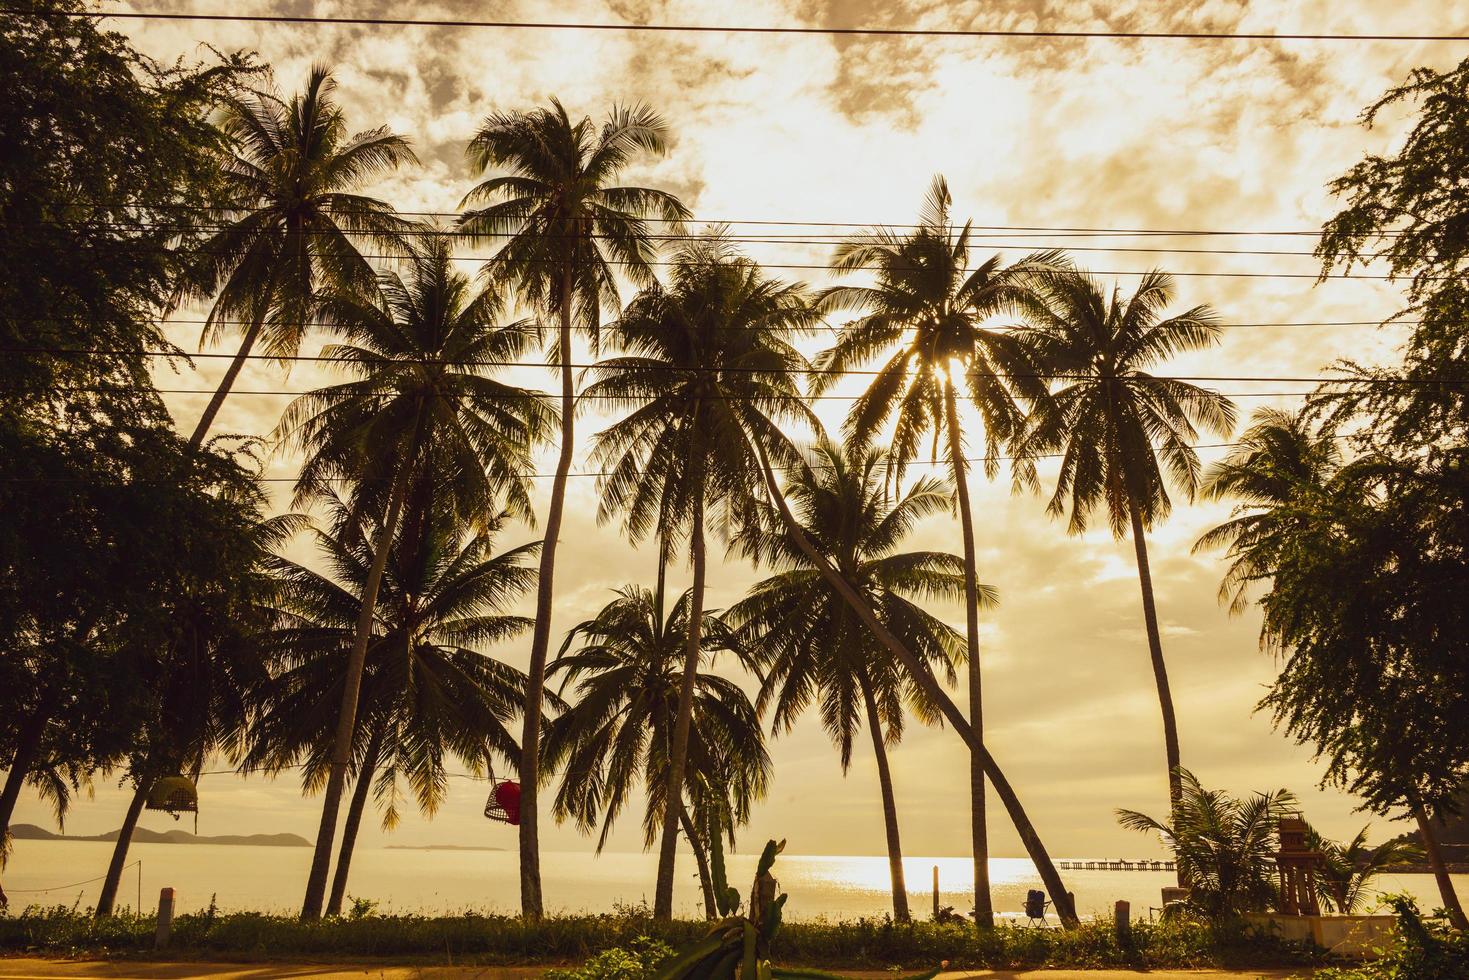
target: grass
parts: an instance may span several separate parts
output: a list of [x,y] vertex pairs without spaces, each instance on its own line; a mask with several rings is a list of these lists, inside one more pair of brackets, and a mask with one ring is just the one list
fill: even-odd
[[[386,959],[441,963],[579,965],[607,951],[635,950],[659,941],[673,948],[703,934],[707,926],[702,921],[655,922],[643,908],[621,908],[614,914],[548,917],[537,923],[511,916],[468,913],[456,916],[378,915],[369,907],[345,917],[308,924],[286,915],[208,912],[177,917],[167,957],[263,960]],[[966,925],[919,922],[903,927],[882,918],[839,922],[815,921],[785,923],[773,944],[773,960],[785,965],[834,969],[926,969],[946,960],[953,969],[1042,967],[1073,968],[1129,967],[1286,966],[1315,962],[1311,953],[1301,947],[1193,921],[1138,923],[1127,941],[1120,942],[1110,922],[1091,922],[1074,931],[1002,926],[982,935]],[[18,954],[151,956],[155,923],[151,916],[116,917],[98,921],[72,907],[59,906],[0,917],[0,953]]]

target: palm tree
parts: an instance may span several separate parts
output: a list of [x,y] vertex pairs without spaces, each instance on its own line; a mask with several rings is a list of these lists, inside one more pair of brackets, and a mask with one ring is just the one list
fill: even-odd
[[[786,569],[754,586],[748,596],[731,608],[725,616],[738,630],[738,644],[752,655],[764,673],[758,707],[774,706],[773,727],[789,731],[800,714],[816,700],[824,727],[839,748],[844,773],[851,762],[853,741],[865,721],[871,736],[881,790],[896,921],[910,922],[895,799],[886,749],[901,740],[906,705],[927,723],[939,716],[916,682],[868,631],[788,537],[761,531],[745,535],[738,543],[749,556]],[[884,623],[931,667],[957,682],[953,664],[964,657],[964,637],[913,602],[918,598],[962,599],[965,595],[964,560],[948,553],[898,551],[904,537],[925,517],[952,508],[952,486],[936,478],[922,478],[894,499],[885,484],[890,454],[853,441],[843,447],[823,438],[812,451],[809,468],[794,474],[787,491],[811,542],[867,599]],[[993,591],[981,586],[981,599],[992,604]]]
[[1169,480],[1191,501],[1200,485],[1200,466],[1194,447],[1200,428],[1226,436],[1234,429],[1234,405],[1224,396],[1177,379],[1150,374],[1147,369],[1172,355],[1216,344],[1219,334],[1214,312],[1202,305],[1171,317],[1162,316],[1174,293],[1172,277],[1157,271],[1144,274],[1133,296],[1124,302],[1118,289],[1109,297],[1100,283],[1079,271],[1043,274],[1045,298],[1030,311],[1026,338],[1047,373],[1063,379],[1051,396],[1038,402],[1030,418],[1025,444],[1035,452],[1062,452],[1059,474],[1047,511],[1058,517],[1070,506],[1069,531],[1082,533],[1093,510],[1104,506],[1113,535],[1120,539],[1130,528],[1136,556],[1150,656],[1162,712],[1170,799],[1178,803],[1182,792],[1177,725],[1161,643],[1145,534],[1172,509],[1167,487]]
[[303,91],[288,101],[271,91],[258,91],[226,105],[222,127],[237,149],[222,162],[222,176],[232,200],[229,207],[204,216],[219,227],[192,250],[189,276],[179,286],[180,296],[215,297],[200,343],[213,343],[237,326],[245,327],[240,347],[194,430],[189,445],[200,446],[244,364],[259,343],[271,357],[289,358],[297,354],[321,288],[373,288],[374,272],[354,243],[354,238],[401,252],[409,226],[387,203],[355,192],[358,188],[404,164],[417,162],[407,140],[382,126],[349,136],[343,111],[333,98],[334,82],[327,67],[314,66]]
[[618,296],[613,266],[638,285],[652,282],[656,245],[647,220],[668,221],[676,227],[689,213],[672,195],[653,189],[614,183],[638,150],[660,155],[666,151],[667,131],[662,118],[644,106],[614,107],[599,132],[588,117],[573,124],[562,104],[553,98],[549,108],[490,114],[468,147],[470,161],[481,173],[493,167],[508,171],[477,184],[460,205],[485,204],[462,214],[458,227],[476,239],[503,240],[503,245],[484,269],[491,281],[512,285],[523,300],[557,322],[552,360],[560,367],[561,425],[559,453],[550,493],[540,565],[521,758],[522,809],[520,829],[522,913],[539,918],[543,911],[538,844],[539,728],[551,624],[555,559],[563,512],[566,482],[574,450],[574,382],[572,370],[572,334],[577,328],[590,335],[595,348],[603,305],[617,307]]
[[1262,911],[1271,907],[1277,896],[1275,877],[1276,830],[1281,817],[1289,815],[1297,809],[1297,799],[1287,790],[1257,793],[1245,799],[1233,798],[1222,792],[1206,790],[1192,772],[1181,768],[1176,775],[1182,792],[1171,808],[1171,817],[1166,823],[1132,810],[1118,809],[1119,824],[1127,829],[1157,834],[1176,855],[1180,881],[1190,888],[1189,903],[1214,918],[1228,918],[1247,911]]
[[[789,341],[815,320],[803,287],[770,280],[717,233],[684,244],[677,252],[669,288],[654,284],[641,291],[608,329],[626,354],[602,361],[591,369],[586,395],[630,412],[597,436],[592,457],[605,470],[599,519],[621,514],[629,537],[635,542],[656,527],[663,554],[686,532],[693,570],[687,646],[681,675],[684,681],[666,776],[668,798],[677,798],[682,785],[700,651],[706,571],[706,526],[712,513],[718,526],[738,527],[752,519],[750,487],[757,481],[759,465],[753,442],[785,441],[777,421],[816,422],[801,399],[795,378],[807,363]],[[679,814],[671,807],[665,811],[654,910],[656,917],[670,917]]]
[[[854,403],[846,423],[848,438],[870,441],[892,421],[891,456],[896,477],[922,450],[926,434],[932,432],[934,456],[942,436],[956,491],[964,556],[970,724],[978,738],[984,737],[978,623],[981,595],[976,564],[974,527],[958,401],[961,397],[974,404],[983,424],[987,476],[996,474],[998,449],[1019,433],[1023,416],[1016,399],[1040,397],[1045,388],[1028,356],[1029,350],[1010,333],[992,329],[987,322],[994,315],[1014,308],[1027,296],[1026,278],[1037,271],[1055,268],[1062,259],[1058,252],[1037,252],[1006,268],[997,254],[970,268],[970,224],[955,229],[950,212],[951,198],[943,176],[935,176],[914,230],[901,235],[887,228],[873,228],[838,247],[832,266],[837,272],[876,269],[876,282],[870,286],[836,286],[821,294],[821,307],[830,311],[857,309],[865,312],[844,327],[835,345],[818,358],[813,392],[829,388],[847,370],[877,358],[885,358],[870,386]],[[984,771],[978,756],[970,755],[971,819],[977,923],[982,929],[994,924],[989,881]],[[1016,471],[1017,480],[1034,480],[1024,466]]]
[[327,496],[335,483],[347,482],[352,490],[347,505],[375,528],[371,565],[362,587],[313,862],[303,907],[304,919],[320,917],[341,794],[351,758],[359,692],[380,586],[402,513],[428,515],[428,503],[460,522],[483,521],[503,508],[513,517],[531,519],[528,479],[532,448],[554,424],[555,412],[538,394],[491,379],[485,369],[521,354],[529,334],[523,324],[497,326],[498,305],[493,293],[473,294],[468,279],[451,268],[450,246],[443,236],[431,235],[411,252],[406,279],[394,271],[379,275],[378,296],[370,301],[351,291],[331,291],[318,304],[318,315],[346,337],[345,343],[324,348],[323,356],[357,375],[357,379],[302,395],[287,408],[277,429],[278,442],[306,451],[296,488],[296,506]]
[[1290,508],[1304,497],[1324,489],[1341,466],[1341,450],[1333,432],[1316,430],[1304,411],[1293,414],[1272,408],[1257,409],[1236,447],[1207,470],[1199,489],[1201,498],[1215,500],[1234,497],[1239,502],[1229,520],[1200,536],[1192,551],[1222,548],[1231,564],[1219,588],[1220,601],[1228,601],[1231,613],[1241,613],[1247,604],[1249,587],[1274,575],[1274,556],[1280,536],[1289,524]]
[[1309,849],[1323,853],[1324,861],[1316,870],[1316,884],[1319,897],[1324,905],[1339,914],[1349,915],[1357,912],[1366,896],[1367,888],[1375,878],[1401,864],[1421,862],[1424,858],[1424,850],[1408,836],[1393,838],[1374,848],[1368,845],[1366,838],[1371,826],[1365,826],[1347,843],[1324,839],[1312,830],[1308,836]]
[[[756,710],[737,683],[703,668],[718,652],[731,650],[732,633],[717,616],[706,611],[692,685],[694,692],[682,784],[671,792],[666,780],[686,684],[684,653],[695,603],[692,590],[684,592],[664,616],[661,580],[657,592],[629,585],[591,619],[572,628],[547,675],[562,674],[560,693],[575,684],[575,696],[568,708],[548,726],[545,763],[564,772],[552,811],[559,820],[571,818],[583,832],[598,831],[597,851],[601,852],[616,820],[641,780],[648,796],[643,819],[645,848],[657,840],[670,810],[697,849],[701,842],[684,802],[686,797],[708,806],[711,786],[715,785],[727,832],[748,821],[752,804],[765,794],[771,771]],[[701,851],[701,881],[708,882]]]
[[[356,836],[374,778],[386,828],[397,824],[398,778],[404,778],[421,811],[433,815],[447,787],[447,756],[457,756],[476,772],[497,757],[512,766],[520,753],[509,726],[523,705],[525,674],[482,653],[482,647],[517,636],[531,627],[528,618],[505,614],[505,609],[533,586],[534,572],[526,563],[540,545],[536,542],[494,555],[493,541],[505,522],[498,517],[471,531],[440,511],[422,519],[413,514],[395,536],[380,588],[363,675],[352,757],[355,782],[327,908],[329,916],[341,911]],[[278,770],[302,764],[305,789],[318,790],[328,778],[335,725],[330,706],[341,701],[343,652],[350,650],[365,584],[374,561],[370,541],[376,537],[341,499],[332,498],[330,529],[312,528],[327,575],[281,557],[272,566],[282,585],[277,613],[281,624],[268,639],[277,664],[241,767]]]

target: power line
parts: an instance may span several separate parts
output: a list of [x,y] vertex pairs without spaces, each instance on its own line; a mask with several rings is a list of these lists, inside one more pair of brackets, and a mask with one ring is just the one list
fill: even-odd
[[[1469,380],[1394,378],[1338,378],[1314,376],[1206,375],[1150,375],[1120,376],[1112,380],[1122,382],[1186,381],[1275,382],[1325,384],[1357,384],[1450,385],[1469,384]],[[50,348],[0,347],[0,352],[64,355],[158,357],[237,358],[282,362],[314,362],[344,365],[349,362],[323,355],[236,354],[213,352],[185,355],[167,351],[70,348]],[[871,377],[883,373],[876,369],[827,369],[815,367],[804,369],[770,369],[727,367],[693,367],[640,363],[639,370],[692,375],[707,374],[763,374],[798,376],[809,375]],[[395,359],[383,361],[398,366],[417,364],[449,367],[517,368],[522,367],[547,368],[547,363],[539,361],[486,360],[480,361],[434,361]],[[1057,380],[1096,380],[1095,375],[1063,372],[966,372],[971,376]],[[603,364],[578,362],[570,365],[573,369],[581,370],[608,366]]]
[[[1177,278],[1225,278],[1389,281],[1405,278],[1391,274],[1246,272],[1242,271],[1167,271],[1167,275]],[[110,253],[148,254],[224,255],[229,253],[202,249],[177,250],[161,246],[139,245],[117,245],[105,249]],[[600,265],[619,268],[640,267],[662,267],[719,266],[723,264],[719,259],[702,262],[686,262],[671,260],[652,260],[641,262],[619,259],[601,259]],[[835,272],[829,263],[803,263],[760,261],[754,264],[766,269]],[[903,267],[876,265],[860,265],[837,273],[861,271],[923,271],[924,267],[917,265]],[[1076,270],[1090,276],[1141,276],[1157,270]],[[488,263],[496,258],[490,255],[452,255],[450,261]],[[406,255],[358,252],[362,259],[389,261],[405,259]],[[559,266],[555,259],[526,259],[527,264]],[[1425,280],[1452,280],[1457,276],[1426,276]],[[4,247],[24,251],[28,248],[20,242]]]
[[[959,461],[966,465],[1063,458],[1066,454],[1062,452],[1022,454],[1001,454],[972,457],[961,457]],[[0,482],[35,484],[99,484],[111,482],[96,478],[34,477],[0,477]],[[1242,440],[1218,443],[1193,445],[1191,450],[1225,449],[1245,445]],[[565,475],[575,478],[601,478],[615,475],[613,471],[572,471]],[[906,466],[949,466],[951,461],[946,458],[914,459]],[[771,469],[779,473],[799,469],[831,469],[828,464],[809,464],[803,467],[792,465],[772,465]],[[347,484],[368,482],[355,477],[318,477],[316,482]],[[262,477],[253,478],[257,483],[295,483],[300,477]],[[536,472],[519,474],[520,479],[552,479],[556,474]],[[1102,451],[1098,454],[1105,457],[1130,456],[1131,451],[1116,451]],[[1348,439],[1351,435],[1335,434],[1324,437],[1339,440]],[[634,471],[633,476],[643,471]]]
[[[1321,237],[1320,229],[1182,229],[1130,227],[1018,225],[986,225],[970,223],[972,231],[1055,233],[1059,235],[1143,236],[1180,237],[1200,236],[1299,237]],[[693,218],[681,220],[650,216],[639,219],[646,224],[689,224],[882,229],[919,229],[927,226],[883,221],[824,221],[805,219],[754,218],[750,219],[720,218]],[[148,210],[220,212],[232,209],[217,206],[169,202],[147,205]],[[465,211],[397,210],[393,213],[400,216],[456,219],[465,216]],[[136,207],[135,203],[76,202],[68,206],[77,208],[104,209]],[[1403,233],[1396,231],[1374,232],[1374,237],[1392,237]],[[368,213],[346,209],[332,213],[343,216]]]
[[759,26],[526,21],[247,14],[141,11],[77,12],[71,11],[46,12],[4,7],[0,12],[12,16],[44,17],[49,16],[148,20],[259,23],[300,26],[315,25],[524,30],[560,30],[609,32],[827,36],[878,38],[1015,38],[1045,40],[1089,39],[1223,41],[1406,42],[1453,42],[1469,40],[1469,36],[1453,34],[1356,34],[1205,31],[1021,30],[1010,29]]

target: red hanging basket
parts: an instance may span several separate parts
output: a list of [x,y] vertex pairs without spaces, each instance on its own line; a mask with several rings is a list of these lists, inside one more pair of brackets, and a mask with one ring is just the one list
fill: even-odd
[[513,825],[519,825],[521,806],[521,785],[517,782],[506,781],[496,783],[492,788],[483,813],[487,818]]

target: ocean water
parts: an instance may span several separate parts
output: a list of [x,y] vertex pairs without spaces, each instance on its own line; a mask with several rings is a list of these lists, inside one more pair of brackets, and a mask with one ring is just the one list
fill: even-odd
[[[174,887],[179,911],[197,911],[214,900],[221,910],[296,911],[313,852],[309,849],[214,845],[135,844],[128,859],[142,863],[124,873],[118,904],[153,910],[161,887]],[[363,848],[354,855],[348,894],[378,901],[383,912],[518,912],[518,861],[516,851],[439,851]],[[879,917],[892,911],[887,861],[883,856],[810,856],[782,854],[775,867],[782,889],[790,894],[785,915],[791,919]],[[101,842],[16,840],[3,880],[13,914],[29,905],[88,906],[95,902],[100,882],[110,857],[112,844]],[[656,863],[654,854],[546,852],[542,856],[543,887],[549,911],[606,912],[620,905],[651,904]],[[1116,899],[1129,900],[1134,917],[1146,916],[1175,876],[1167,872],[1062,871],[1083,916],[1109,915]],[[940,902],[965,913],[973,907],[968,858],[909,857],[903,862],[913,913],[925,918],[932,907],[932,868],[939,866]],[[1027,889],[1042,887],[1032,864],[1026,859],[991,859],[992,894],[998,914],[1023,921],[1021,910]],[[1402,875],[1380,878],[1379,891],[1412,893],[1426,909],[1438,905],[1435,883],[1430,875]],[[681,853],[675,896],[676,912],[691,917],[702,913],[692,857]],[[742,852],[729,857],[730,880],[746,891],[758,854]],[[1469,893],[1469,875],[1456,875],[1460,895]]]

